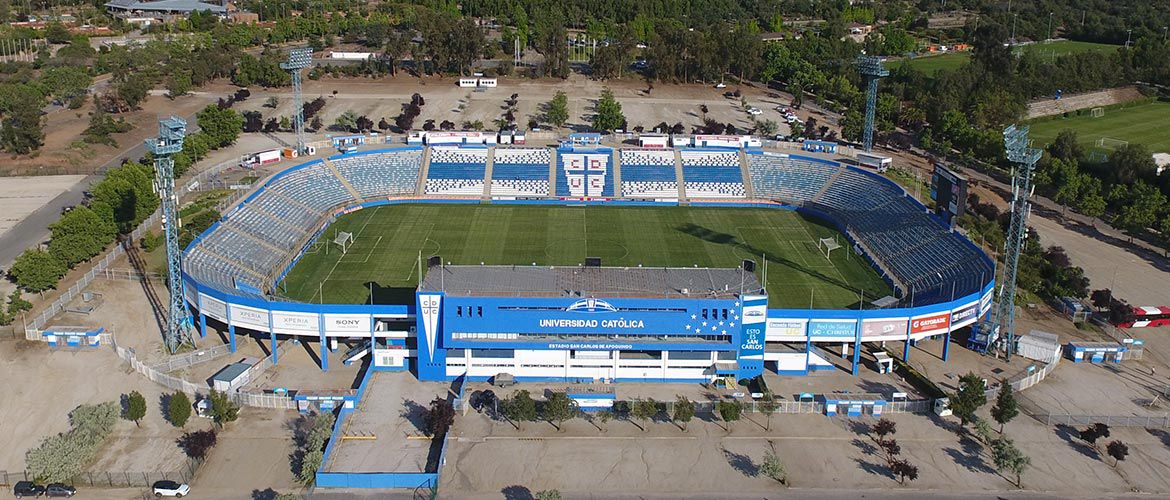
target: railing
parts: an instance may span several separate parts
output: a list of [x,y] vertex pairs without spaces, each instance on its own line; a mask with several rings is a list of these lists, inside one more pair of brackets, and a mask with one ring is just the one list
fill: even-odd
[[[168,480],[183,483],[189,483],[194,477],[200,466],[204,463],[203,459],[187,458],[180,468],[172,471],[153,471],[145,472],[123,471],[93,471],[83,472],[66,482],[73,486],[118,488],[125,487],[151,487],[156,481]],[[28,471],[16,472],[0,471],[0,486],[10,486],[19,481],[31,481],[35,479]]]
[[164,373],[167,373],[212,361],[225,356],[231,354],[230,345],[224,344],[220,344],[185,353],[180,355],[172,356],[160,363],[151,366],[151,369]]
[[166,387],[172,390],[181,391],[190,395],[194,395],[202,391],[207,391],[208,387],[204,385],[200,385],[192,383],[180,378],[171,376],[156,370],[137,359],[133,349],[119,346],[114,342],[114,348],[118,356],[131,365],[135,370],[144,375],[150,380]]
[[165,276],[161,274],[152,272],[142,273],[132,269],[106,269],[97,277],[111,280],[148,281],[154,281],[165,282]]
[[1047,425],[1086,426],[1098,423],[1103,423],[1112,427],[1170,428],[1170,415],[1154,416],[1106,416],[1059,414],[1036,414],[1031,416]]
[[296,403],[290,397],[286,396],[268,393],[250,392],[235,392],[230,395],[231,400],[235,403],[240,406],[275,409],[296,409]]

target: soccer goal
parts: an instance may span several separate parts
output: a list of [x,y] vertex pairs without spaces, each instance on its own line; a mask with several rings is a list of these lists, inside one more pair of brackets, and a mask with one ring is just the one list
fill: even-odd
[[354,237],[352,233],[339,231],[332,240],[332,244],[337,245],[340,249],[343,255],[347,254],[348,250],[352,245],[354,241]]
[[1090,110],[1091,117],[1098,118],[1103,117],[1105,113],[1105,109],[1102,107],[1095,107]]
[[823,251],[826,258],[829,259],[832,251],[841,248],[835,237],[833,238],[821,238],[818,242],[818,249]]
[[1106,137],[1102,137],[1095,142],[1097,147],[1115,150],[1128,145],[1128,141],[1120,140]]

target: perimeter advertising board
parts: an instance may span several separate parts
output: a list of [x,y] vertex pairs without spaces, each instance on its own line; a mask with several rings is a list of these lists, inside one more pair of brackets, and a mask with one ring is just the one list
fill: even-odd
[[297,335],[298,334],[309,334],[320,335],[319,315],[314,313],[282,312],[272,311],[273,329],[276,333]]
[[324,314],[324,321],[326,334],[330,336],[346,336],[369,335],[371,331],[371,318],[369,315],[353,314]]
[[885,340],[894,340],[905,339],[907,335],[907,318],[896,318],[892,319],[867,319],[862,322],[862,339]]
[[808,336],[815,340],[855,340],[856,336],[856,320],[810,320],[808,324]]
[[213,298],[205,294],[200,293],[199,296],[201,310],[204,314],[217,320],[226,323],[228,319],[227,312],[227,306],[223,301]]
[[949,311],[917,317],[911,319],[910,328],[910,333],[912,337],[924,337],[933,334],[947,331],[950,326],[951,315]]
[[264,331],[268,331],[269,325],[269,320],[268,311],[250,307],[232,304],[230,308],[230,316],[232,325]]
[[957,329],[966,326],[975,322],[978,318],[980,302],[976,301],[953,310],[951,316],[951,329]]
[[806,331],[807,319],[796,319],[770,318],[767,320],[766,333],[767,340],[772,341],[798,341],[805,340],[806,336]]

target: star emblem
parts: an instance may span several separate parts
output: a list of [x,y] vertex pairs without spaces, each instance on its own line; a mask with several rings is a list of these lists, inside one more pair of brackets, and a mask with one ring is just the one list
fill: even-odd
[[739,301],[735,301],[734,304],[734,306],[740,306],[740,302]]
[[693,314],[692,313],[691,318],[692,320],[697,319],[697,315]]
[[717,327],[715,326],[711,326],[711,331],[716,331],[717,329]]
[[734,322],[730,322],[728,326],[730,327],[734,327],[735,325],[735,323]]
[[723,329],[722,334],[726,335],[728,333],[726,332],[728,331],[724,330]]
[[724,325],[724,321],[720,321],[718,322],[719,326],[723,326]]
[[704,321],[703,323],[702,321],[702,326],[706,327],[707,325],[708,327],[708,322]]
[[692,325],[688,324],[684,326],[686,330],[690,330],[692,327]]

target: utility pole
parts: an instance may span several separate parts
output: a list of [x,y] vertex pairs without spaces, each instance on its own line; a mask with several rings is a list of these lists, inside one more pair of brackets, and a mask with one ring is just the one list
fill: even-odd
[[304,119],[301,80],[301,70],[312,65],[312,50],[306,47],[290,49],[287,62],[280,64],[281,68],[290,72],[294,95],[294,128],[297,138],[296,148],[298,156],[306,154],[304,126]]
[[1052,28],[1053,12],[1050,12],[1049,16],[1048,25],[1048,35],[1047,39],[1048,41],[1052,40]]
[[1125,48],[1129,48],[1131,41],[1131,37],[1132,29],[1127,29],[1127,39],[1125,43]]
[[1020,256],[1027,239],[1027,221],[1030,211],[1029,199],[1033,190],[1032,179],[1035,166],[1042,154],[1041,150],[1029,147],[1028,128],[1011,125],[1003,131],[1007,159],[1016,165],[1012,183],[1012,191],[1010,228],[1006,236],[1004,260],[1004,275],[992,325],[993,328],[998,328],[998,340],[1006,359],[1010,360],[1011,355],[1014,350],[1014,333],[1016,281]]
[[169,297],[169,305],[164,336],[164,343],[169,353],[174,354],[182,344],[193,344],[191,336],[192,322],[185,300],[181,274],[181,263],[182,253],[178,242],[181,223],[178,211],[178,196],[175,192],[173,155],[182,150],[187,124],[183,119],[173,116],[159,121],[159,136],[145,140],[147,149],[153,154],[155,161],[156,178],[154,187],[161,201],[162,223],[164,229]]

